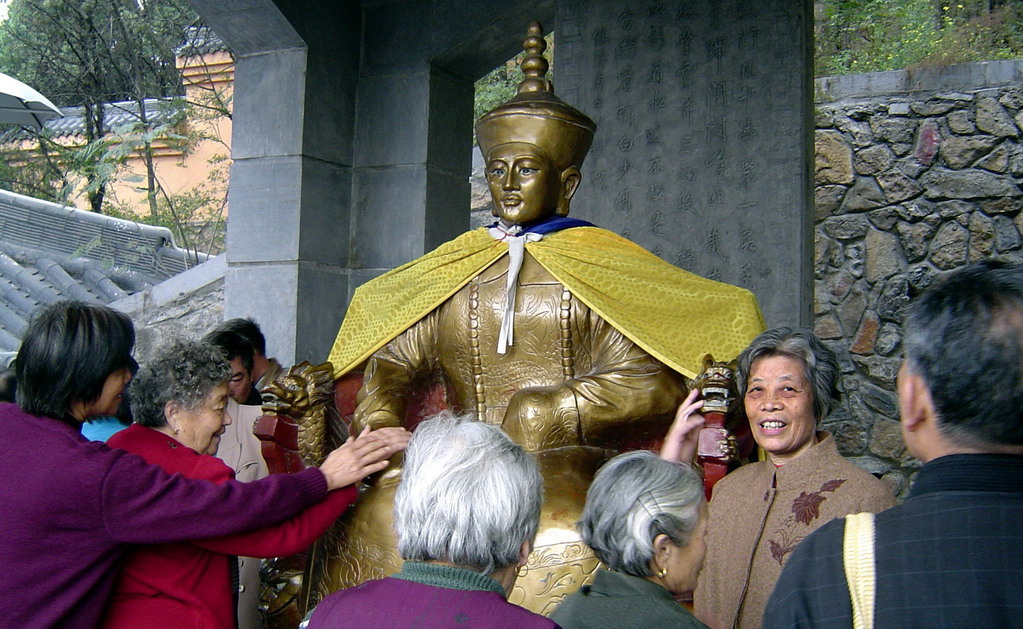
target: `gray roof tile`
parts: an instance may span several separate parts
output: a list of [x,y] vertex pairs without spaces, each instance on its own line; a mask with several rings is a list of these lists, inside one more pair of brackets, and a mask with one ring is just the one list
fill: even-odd
[[179,57],[186,57],[206,54],[214,52],[226,51],[230,52],[230,49],[224,41],[206,25],[201,26],[194,26],[186,28],[185,37],[185,42],[175,50],[175,54]]
[[[103,104],[106,127],[110,129],[116,129],[124,125],[141,121],[141,113],[143,110],[150,124],[169,124],[179,122],[186,114],[185,103],[180,99],[171,98],[161,99],[152,98],[144,100],[141,109],[136,101],[125,101]],[[50,119],[44,123],[44,129],[55,138],[85,135],[84,106],[68,106],[62,108],[63,116]],[[9,142],[16,140],[30,140],[35,138],[34,132],[19,127],[12,127],[0,135],[0,141]]]
[[21,335],[33,310],[39,306],[63,299],[75,299],[92,303],[109,303],[146,289],[207,259],[206,254],[183,251],[175,245],[170,230],[109,217],[0,190],[0,366],[4,365],[20,344]]

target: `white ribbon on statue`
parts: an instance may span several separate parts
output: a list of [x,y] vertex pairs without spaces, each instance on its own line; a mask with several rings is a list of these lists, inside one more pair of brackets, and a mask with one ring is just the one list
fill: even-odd
[[543,238],[543,234],[529,233],[517,235],[521,229],[520,225],[507,228],[499,225],[489,228],[489,234],[497,240],[507,242],[509,246],[509,261],[506,282],[506,290],[503,308],[503,313],[498,342],[497,352],[502,355],[507,352],[507,348],[513,344],[513,326],[516,295],[519,275],[523,262],[526,243],[539,241]]

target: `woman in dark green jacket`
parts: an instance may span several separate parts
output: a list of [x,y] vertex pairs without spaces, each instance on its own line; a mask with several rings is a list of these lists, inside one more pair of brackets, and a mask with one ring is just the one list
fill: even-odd
[[661,460],[653,452],[637,451],[617,456],[602,467],[588,491],[585,508],[579,526],[581,535],[607,569],[598,570],[594,583],[583,587],[564,601],[550,617],[565,629],[616,628],[706,628],[673,598],[694,588],[706,551],[704,539],[707,515],[702,479],[690,466]]

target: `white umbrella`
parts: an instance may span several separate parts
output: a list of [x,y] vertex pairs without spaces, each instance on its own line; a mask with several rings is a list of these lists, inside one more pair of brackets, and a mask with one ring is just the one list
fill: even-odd
[[41,128],[46,120],[64,115],[56,106],[40,93],[27,85],[5,74],[0,73],[0,123],[10,123],[30,127]]

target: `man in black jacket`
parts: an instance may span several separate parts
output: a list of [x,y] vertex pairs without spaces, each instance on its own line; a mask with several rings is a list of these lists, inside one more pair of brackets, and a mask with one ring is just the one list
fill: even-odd
[[[897,382],[903,437],[909,452],[924,463],[905,503],[875,516],[875,627],[1023,627],[1023,451],[1023,263],[982,262],[956,270],[927,290],[909,309],[905,324],[905,358]],[[849,589],[843,566],[844,520],[833,521],[806,538],[792,555],[777,584],[765,614],[764,627],[851,627],[852,617]]]

